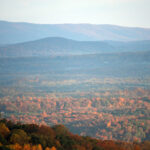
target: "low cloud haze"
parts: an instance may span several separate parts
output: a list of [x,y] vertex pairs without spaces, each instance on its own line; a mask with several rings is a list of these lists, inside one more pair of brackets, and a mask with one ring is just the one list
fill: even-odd
[[0,0],[0,20],[16,21],[21,22],[45,23],[49,24],[52,23],[81,23],[104,24],[113,24],[127,26],[150,27],[150,8],[149,10],[150,4],[150,0],[54,0],[56,1],[50,0],[12,0]]

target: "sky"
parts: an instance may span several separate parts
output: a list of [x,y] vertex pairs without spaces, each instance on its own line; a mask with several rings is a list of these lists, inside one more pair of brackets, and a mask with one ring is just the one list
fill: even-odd
[[81,23],[102,24],[111,24],[124,26],[135,27],[143,27],[150,28],[150,0],[0,0],[0,20],[19,22],[26,22],[35,23],[48,24],[71,23]]

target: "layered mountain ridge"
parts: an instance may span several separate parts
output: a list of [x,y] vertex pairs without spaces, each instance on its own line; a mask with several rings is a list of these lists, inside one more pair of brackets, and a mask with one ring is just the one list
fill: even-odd
[[150,41],[137,41],[131,42],[103,41],[78,41],[57,37],[48,37],[50,38],[46,38],[38,40],[27,42],[2,46],[0,48],[0,57],[22,57],[41,56],[57,56],[72,55],[99,54],[106,53],[131,52],[146,51],[150,51]]
[[123,41],[131,41],[146,40],[150,40],[150,29],[148,28],[127,27],[118,26],[114,25],[100,24],[102,25],[90,24],[40,24],[24,23],[14,22],[0,21],[0,43],[1,45],[6,44],[10,44],[17,43],[34,40],[40,39],[48,37],[61,37],[82,41],[100,41],[104,40]]

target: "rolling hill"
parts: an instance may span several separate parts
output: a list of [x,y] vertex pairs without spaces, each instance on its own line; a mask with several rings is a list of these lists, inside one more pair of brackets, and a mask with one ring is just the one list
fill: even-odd
[[48,37],[61,37],[82,41],[96,41],[103,40],[124,41],[129,41],[146,40],[150,40],[150,29],[148,28],[143,28],[125,27],[113,25],[108,25],[82,24],[40,24],[22,23],[14,22],[0,21],[0,45],[5,44],[10,44],[28,41],[35,40]]
[[50,38],[46,38],[38,40],[27,42],[2,46],[0,48],[0,57],[22,57],[41,56],[51,56],[76,55],[95,54],[109,53],[120,52],[129,52],[146,51],[150,51],[150,41],[140,41],[128,42],[100,41],[78,41],[57,37],[48,37]]
[[[0,22],[0,108],[2,116],[9,119],[29,123],[33,122],[42,123],[50,125],[59,124],[65,124],[73,133],[85,136],[90,136],[107,140],[144,141],[150,139],[150,114],[149,110],[150,90],[150,40],[149,38],[150,34],[149,29],[135,28],[129,28],[107,25],[93,25],[83,24],[75,25],[71,24],[57,25],[40,25],[24,23],[18,23]],[[10,141],[0,141],[0,144],[4,144],[4,149]],[[31,137],[38,139],[34,132]],[[12,135],[9,133],[7,139]],[[6,125],[10,130],[12,129]],[[69,147],[68,149],[73,149]]]

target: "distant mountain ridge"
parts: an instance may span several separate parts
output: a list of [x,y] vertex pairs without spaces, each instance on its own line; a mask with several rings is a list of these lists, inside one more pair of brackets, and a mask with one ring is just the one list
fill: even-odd
[[89,41],[77,41],[63,38],[57,37],[48,37],[50,38],[46,38],[38,40],[27,42],[22,43],[14,44],[9,45],[0,47],[0,56],[3,57],[21,57],[40,56],[44,56],[67,55],[74,55],[91,54],[104,52],[107,48],[108,51],[113,51],[113,47],[107,43],[106,42],[98,41],[93,41],[87,42]]
[[146,40],[150,40],[150,28],[123,27],[114,25],[105,25],[85,24],[42,24],[22,23],[14,22],[0,21],[0,44],[10,44],[29,41],[49,37],[61,37],[82,41],[101,41],[105,40],[120,41],[129,41]]
[[150,41],[136,41],[132,42],[108,41],[78,41],[57,37],[48,37],[50,38],[46,38],[38,40],[27,42],[15,44],[12,44],[0,47],[0,57],[21,57],[48,56],[55,56],[74,55],[79,55],[96,54],[115,53],[129,52],[150,51]]

